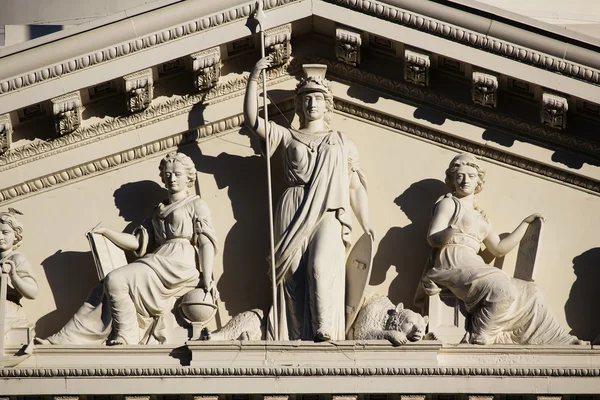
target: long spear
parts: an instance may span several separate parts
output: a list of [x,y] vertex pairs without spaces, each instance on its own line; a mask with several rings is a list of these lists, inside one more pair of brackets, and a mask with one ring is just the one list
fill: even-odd
[[[278,308],[277,303],[277,289],[275,261],[274,238],[273,208],[272,197],[272,181],[271,177],[270,148],[270,140],[269,136],[270,132],[268,120],[267,93],[266,68],[262,72],[263,88],[263,101],[265,128],[266,154],[268,190],[269,226],[270,240],[270,252],[271,274],[272,281],[273,315],[274,340],[279,340]],[[254,17],[260,27],[261,47],[261,58],[265,58],[265,24],[266,16],[263,10],[263,1],[259,0],[256,4],[256,12]]]

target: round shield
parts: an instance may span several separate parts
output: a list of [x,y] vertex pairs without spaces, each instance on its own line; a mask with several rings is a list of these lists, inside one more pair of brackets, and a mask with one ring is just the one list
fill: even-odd
[[365,233],[359,239],[353,247],[347,259],[346,266],[346,284],[345,303],[346,307],[345,324],[345,330],[347,335],[355,320],[364,300],[364,293],[369,282],[371,273],[373,256],[373,242],[371,237]]

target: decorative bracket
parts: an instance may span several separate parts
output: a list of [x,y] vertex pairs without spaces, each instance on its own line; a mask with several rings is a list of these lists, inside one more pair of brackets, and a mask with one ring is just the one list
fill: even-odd
[[546,92],[542,92],[542,106],[540,115],[542,124],[554,129],[562,130],[566,128],[566,122],[568,107],[568,102],[566,98]]
[[404,77],[406,81],[418,85],[427,87],[429,83],[429,78],[430,58],[428,55],[405,49],[405,56]]
[[12,141],[12,126],[9,114],[0,115],[0,154],[2,154],[10,149]]
[[361,61],[361,51],[360,51],[362,43],[361,33],[357,31],[353,31],[346,28],[337,27],[336,30],[336,43],[335,47],[337,60],[349,65],[357,67]]
[[125,92],[128,111],[133,113],[142,111],[149,107],[153,98],[153,83],[152,68],[147,69],[130,74],[123,77],[125,84]]
[[496,108],[497,104],[498,78],[495,76],[490,74],[474,71],[472,75],[472,99],[474,103],[485,107]]
[[272,66],[274,67],[283,65],[289,61],[292,51],[291,42],[292,24],[286,24],[275,28],[269,29],[265,31],[265,54],[272,56],[273,61]]
[[79,91],[70,93],[51,99],[56,131],[60,135],[70,134],[80,127],[82,119],[82,103]]
[[199,92],[205,92],[217,85],[221,74],[221,56],[220,49],[218,46],[203,51],[192,54],[190,56],[192,60],[192,67],[194,75],[194,84]]

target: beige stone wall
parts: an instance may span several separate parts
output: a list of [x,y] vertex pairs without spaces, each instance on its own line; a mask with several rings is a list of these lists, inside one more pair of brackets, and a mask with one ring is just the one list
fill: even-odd
[[[24,212],[25,240],[21,250],[33,265],[40,284],[40,297],[34,301],[24,301],[25,312],[38,322],[38,332],[42,337],[56,331],[84,300],[88,291],[97,281],[94,265],[84,233],[100,221],[108,227],[130,231],[152,212],[153,207],[163,196],[158,175],[159,156],[72,184],[26,198],[10,205]],[[456,152],[342,115],[334,115],[331,126],[345,132],[356,142],[361,153],[362,164],[369,180],[369,193],[372,224],[377,234],[377,247],[370,286],[371,291],[388,294],[392,300],[412,307],[412,298],[428,253],[425,237],[433,202],[446,191],[442,181],[445,167]],[[596,243],[599,236],[600,197],[487,161],[486,189],[478,196],[478,204],[485,210],[498,233],[509,232],[526,216],[536,211],[546,215],[543,250],[539,260],[538,282],[557,316],[583,338],[592,339],[600,328],[594,288],[600,275],[595,269],[600,258]],[[210,204],[220,243],[215,272],[222,300],[218,322],[223,324],[233,315],[253,307],[268,307],[269,301],[268,265],[265,259],[268,251],[268,236],[265,170],[264,159],[258,155],[258,141],[236,131],[226,135],[182,148],[196,162],[202,197]],[[276,194],[281,192],[280,159],[273,162]],[[513,253],[504,260],[504,269],[512,275],[515,258]],[[361,232],[357,224],[352,238],[357,239]]]

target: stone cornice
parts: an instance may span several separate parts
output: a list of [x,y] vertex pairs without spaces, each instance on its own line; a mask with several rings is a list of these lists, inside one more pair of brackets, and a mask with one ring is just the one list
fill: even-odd
[[[0,156],[0,172],[7,170],[78,147],[99,141],[173,117],[190,111],[194,105],[202,103],[207,105],[226,100],[234,96],[241,96],[247,84],[247,75],[243,77],[217,85],[206,93],[201,93],[174,98],[162,103],[152,105],[145,111],[123,117],[112,118],[86,127],[81,128],[70,134],[47,141],[37,141],[8,151]],[[270,83],[275,83],[295,78],[287,72],[293,72],[300,68],[299,62],[293,62],[289,65],[269,70],[267,76]]]
[[487,366],[475,367],[325,367],[312,366],[308,367],[292,367],[274,366],[272,367],[132,367],[119,368],[111,367],[73,368],[26,368],[0,369],[0,378],[25,378],[34,377],[38,378],[69,377],[178,377],[189,376],[212,377],[280,377],[351,376],[361,377],[366,376],[476,376],[503,377],[586,377],[592,380],[600,375],[600,367],[567,367],[561,368],[504,366],[492,367]]
[[[131,40],[100,49],[41,68],[0,81],[0,98],[12,92],[50,80],[55,79],[105,63],[158,46],[166,44],[190,35],[199,35],[207,30],[216,28],[235,21],[247,19],[254,10],[255,2],[251,1],[233,8],[221,11],[179,24],[170,28],[147,35],[141,36]],[[268,11],[300,0],[274,0],[265,2],[264,8]]]
[[489,126],[501,127],[518,135],[545,142],[561,148],[582,153],[595,158],[600,158],[600,144],[572,136],[566,133],[547,128],[540,124],[529,123],[500,113],[494,110],[483,108],[473,104],[460,102],[443,95],[424,88],[398,81],[378,76],[372,73],[349,66],[343,63],[322,58],[312,58],[310,62],[326,64],[328,68],[328,74],[344,80],[360,84],[391,95],[399,99],[402,97],[409,98],[420,103],[441,108],[454,114],[458,114]]
[[501,39],[488,34],[468,29],[395,6],[374,0],[324,0],[324,1],[368,15],[431,34],[449,40],[524,63],[594,84],[600,84],[600,70],[555,56]]
[[[41,192],[122,167],[127,164],[139,161],[155,154],[159,154],[211,136],[225,133],[240,127],[244,121],[241,113],[200,127],[196,130],[175,134],[146,144],[66,169],[23,182],[0,190],[0,204],[6,204],[30,195]],[[600,182],[555,168],[538,162],[449,135],[445,132],[427,128],[348,101],[334,98],[335,110],[375,124],[397,130],[448,147],[473,153],[484,158],[544,177],[552,179],[600,195]],[[289,100],[277,106],[283,113],[294,109],[293,101]]]

